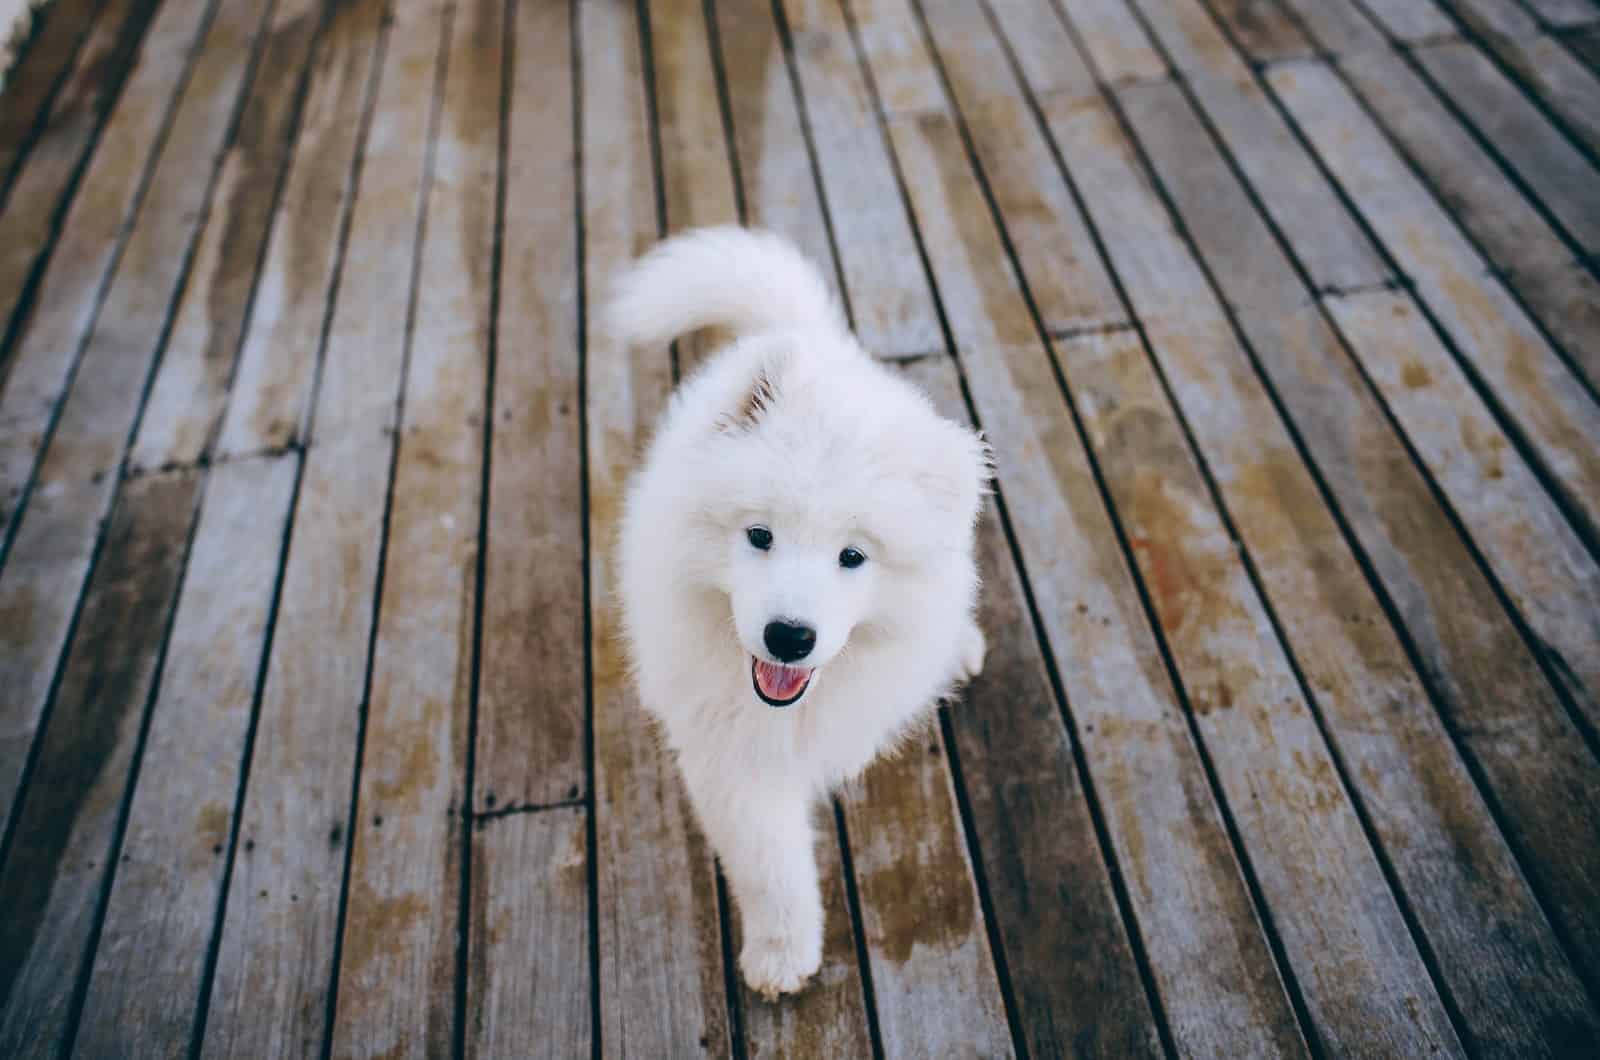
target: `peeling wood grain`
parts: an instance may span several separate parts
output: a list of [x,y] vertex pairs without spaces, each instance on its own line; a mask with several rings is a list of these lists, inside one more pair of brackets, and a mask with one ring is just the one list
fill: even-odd
[[0,873],[0,955],[0,1052],[15,1058],[56,1056],[64,1048],[79,980],[87,963],[96,914],[116,852],[119,812],[130,780],[188,543],[199,486],[195,473],[182,472],[133,482],[115,512],[40,747],[32,779],[14,820],[7,859]]
[[206,221],[202,228],[136,438],[128,458],[134,470],[193,463],[209,449],[228,394],[272,216],[275,197],[295,129],[301,93],[321,27],[321,12],[314,0],[280,0],[261,46],[258,75],[216,179]]
[[[72,68],[55,97],[37,139],[27,152],[27,163],[16,176],[0,205],[0,327],[10,322],[32,274],[49,255],[62,215],[69,207],[80,171],[85,167],[137,53],[156,6],[154,0],[110,0],[92,21],[86,39],[72,61]],[[76,21],[73,4],[59,3],[52,8],[51,27],[58,21]],[[9,90],[0,99],[6,108],[21,104],[17,73],[12,74]],[[7,148],[0,146],[0,188],[4,187]],[[0,143],[8,138],[0,131]]]
[[[635,696],[623,653],[614,596],[614,548],[625,478],[670,389],[670,362],[664,350],[625,350],[592,330],[586,337],[586,368],[594,782],[601,1043],[609,1055],[728,1055],[732,1048],[712,858],[694,822],[680,779]],[[586,302],[595,306],[614,272],[655,242],[658,232],[641,49],[633,6],[613,0],[582,0],[579,16]]]
[[391,458],[390,428],[400,390],[407,321],[399,310],[409,293],[429,125],[441,44],[438,8],[415,4],[400,12],[390,32],[371,134],[367,174],[352,210],[351,258],[366,265],[348,275],[333,311],[326,374],[299,496],[271,659],[268,664],[251,773],[238,826],[239,839],[201,1055],[242,1057],[303,1056],[323,1048],[348,838],[353,828],[349,814]]
[[1600,404],[1573,381],[1571,374],[1498,280],[1485,275],[1481,258],[1401,161],[1336,77],[1321,63],[1295,63],[1272,69],[1269,80],[1334,174],[1379,234],[1401,268],[1414,279],[1419,297],[1429,306],[1465,358],[1492,388],[1494,397],[1521,431],[1592,537],[1600,526],[1600,452],[1591,441],[1600,435]]
[[1414,50],[1412,54],[1479,132],[1505,158],[1585,252],[1600,249],[1600,197],[1594,190],[1600,183],[1600,172],[1540,113],[1482,52],[1463,42],[1445,42]]
[[[1514,1055],[1585,1021],[1571,1018],[1572,990],[1547,929],[1467,786],[1402,657],[1348,559],[1287,441],[1268,446],[1276,420],[1220,321],[1176,327],[1155,345],[1313,688],[1397,873],[1477,1044],[1494,1043]],[[1453,732],[1486,778],[1487,803],[1523,855],[1531,838],[1545,866],[1543,899],[1553,884],[1570,928],[1594,882],[1570,832],[1574,818],[1554,792],[1597,783],[1586,749],[1419,472],[1320,313],[1289,294],[1284,305],[1241,314],[1238,321],[1404,625]],[[1153,123],[1145,140],[1185,215],[1224,218],[1226,223],[1191,227],[1202,254],[1227,256],[1240,242],[1271,246],[1273,238],[1191,122]],[[1350,643],[1344,668],[1371,669],[1378,677],[1341,681],[1326,657],[1342,640],[1303,617],[1317,600],[1327,600]],[[1214,271],[1222,286],[1260,284],[1289,266],[1261,250],[1245,255],[1267,272]],[[1537,763],[1517,758],[1495,734],[1514,731],[1546,749]],[[1316,582],[1279,573],[1309,554]],[[1511,988],[1531,973],[1552,977],[1537,989]],[[1554,1007],[1538,1013],[1522,1001],[1531,991]],[[1477,910],[1496,909],[1493,926],[1480,926]],[[1377,679],[1393,683],[1389,695],[1370,690]],[[1381,727],[1364,718],[1365,710],[1380,710]],[[1236,205],[1207,213],[1229,197]]]
[[1020,500],[1008,509],[1065,691],[1083,740],[1090,778],[1099,796],[1162,1008],[1179,1048],[1204,1056],[1304,1052],[1295,1019],[1123,555],[1044,350],[1036,337],[1019,344],[1005,339],[1032,330],[1015,278],[1004,266],[995,231],[948,118],[895,124],[898,149],[980,420],[995,448],[1002,492]]
[[[474,864],[465,1056],[487,1060],[510,1057],[589,1056],[592,1048],[590,995],[586,812],[583,807],[565,807],[537,813],[513,814],[478,823],[472,837]],[[530,12],[518,11],[519,23]]]
[[208,948],[213,937],[240,775],[299,457],[222,464],[209,473],[205,500],[187,569],[129,811],[114,884],[109,896],[73,1052],[89,1058],[136,1053],[175,1055],[187,1052],[195,1030]]
[[571,13],[565,2],[519,4],[514,16],[514,70],[510,84],[501,278],[493,401],[474,805],[480,811],[578,798],[586,791],[582,475],[580,427],[577,214],[572,117]]
[[883,357],[919,354],[943,347],[943,337],[909,220],[840,5],[840,0],[790,0],[783,4],[795,64],[844,281],[850,297],[855,329],[868,349]]
[[[222,457],[276,450],[305,439],[324,328],[345,248],[342,241],[356,194],[364,115],[369,114],[377,83],[383,4],[371,0],[336,5],[316,56],[295,146],[260,273],[227,404],[213,452]],[[360,168],[367,182],[393,180],[382,170],[385,160],[377,153],[374,169]],[[374,262],[358,255],[355,267],[374,272]],[[362,284],[364,275],[346,278]]]
[[[978,537],[983,588],[978,621],[990,639],[984,670],[950,711],[951,726],[1024,1041],[1030,1056],[1158,1056],[1161,1046],[1157,1023],[1131,947],[1071,747],[1023,593],[1022,574],[1015,565],[993,507],[980,522]],[[932,395],[943,414],[962,422],[968,419],[953,362],[940,358],[917,362],[908,373]]]
[[[205,26],[206,2],[186,0],[163,5],[71,204],[25,320],[18,322],[0,396],[0,525],[13,530],[28,482],[88,333],[131,220],[143,200],[147,170],[165,153],[160,133],[172,108],[178,105],[185,82],[180,75]],[[21,297],[25,272],[6,268],[5,298]],[[3,315],[9,317],[16,306],[13,300]]]

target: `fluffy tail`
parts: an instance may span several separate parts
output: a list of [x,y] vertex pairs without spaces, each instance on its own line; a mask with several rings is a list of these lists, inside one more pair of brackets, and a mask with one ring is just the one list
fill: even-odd
[[635,261],[617,279],[604,315],[604,325],[611,336],[633,345],[658,345],[704,327],[723,327],[737,336],[779,328],[848,330],[842,314],[817,268],[793,245],[774,233],[731,226],[696,229],[668,239]]

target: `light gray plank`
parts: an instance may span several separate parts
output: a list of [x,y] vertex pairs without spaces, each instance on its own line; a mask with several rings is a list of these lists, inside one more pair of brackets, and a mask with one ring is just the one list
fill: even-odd
[[1152,45],[1144,29],[1123,0],[1062,0],[1061,10],[1081,41],[1083,48],[1095,66],[1100,79],[1113,83],[1129,80],[1145,80],[1163,77],[1167,72],[1167,62]]
[[209,473],[205,501],[188,567],[130,807],[115,880],[107,905],[74,1047],[78,1057],[186,1054],[197,1026],[203,974],[214,933],[249,726],[300,458],[292,456],[221,464]]
[[471,921],[469,929],[468,1000],[465,1056],[487,1060],[509,1057],[589,1056],[592,1049],[586,820],[583,807],[564,807],[537,813],[514,813],[478,823],[474,828]]

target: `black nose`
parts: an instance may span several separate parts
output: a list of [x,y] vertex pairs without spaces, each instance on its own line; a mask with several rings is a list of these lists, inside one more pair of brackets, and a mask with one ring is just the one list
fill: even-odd
[[786,621],[773,621],[764,628],[764,641],[769,651],[778,659],[785,663],[795,662],[807,656],[814,647],[816,636],[815,629],[805,625]]

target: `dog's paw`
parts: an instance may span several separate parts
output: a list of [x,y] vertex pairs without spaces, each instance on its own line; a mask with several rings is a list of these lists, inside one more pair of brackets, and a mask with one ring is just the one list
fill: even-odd
[[807,980],[819,970],[821,961],[820,938],[809,942],[781,936],[754,937],[745,942],[740,957],[740,966],[744,979],[751,989],[770,1001],[775,1001],[781,994],[797,992]]
[[985,636],[976,624],[969,627],[962,649],[962,679],[969,681],[978,676],[983,668],[987,648]]

